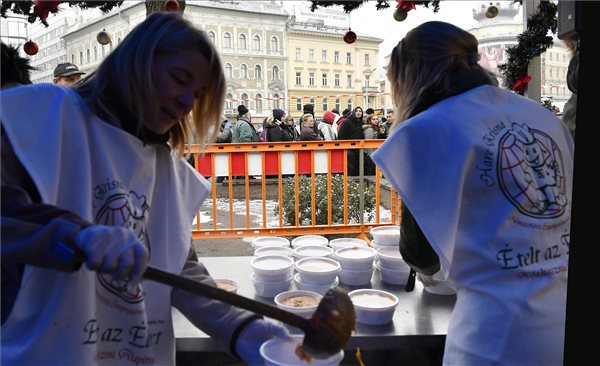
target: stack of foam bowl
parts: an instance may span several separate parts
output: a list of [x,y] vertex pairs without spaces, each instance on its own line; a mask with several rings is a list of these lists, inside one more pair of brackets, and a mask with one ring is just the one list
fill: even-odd
[[400,226],[394,225],[387,225],[383,226],[374,227],[369,231],[373,238],[371,245],[374,249],[378,249],[384,247],[388,247],[393,246],[398,247],[400,239]]
[[384,247],[377,249],[377,253],[376,257],[375,266],[377,269],[383,282],[394,285],[406,285],[410,271],[410,268],[403,259],[397,246],[392,247]]
[[250,277],[255,289],[256,295],[263,297],[273,297],[280,293],[289,289],[293,276],[293,267],[294,261],[291,257],[280,255],[268,255],[264,256],[256,257],[251,260],[252,273]]
[[292,239],[291,245],[294,248],[302,246],[313,245],[328,246],[329,241],[326,237],[318,235],[303,235]]
[[297,272],[294,278],[295,283],[297,288],[301,290],[313,291],[322,295],[326,293],[329,288],[337,286],[339,284],[339,280],[337,276],[341,268],[339,263],[333,259],[325,257],[307,257],[296,261],[294,266]]
[[399,302],[398,298],[393,294],[386,291],[371,289],[358,289],[347,293],[354,306],[356,315],[356,321],[360,323],[372,325],[381,325],[386,324],[392,321],[395,309]]
[[339,239],[334,239],[329,242],[329,246],[335,250],[343,248],[355,247],[360,246],[368,246],[367,242],[364,240],[356,238],[337,238]]
[[282,255],[290,257],[294,256],[293,255],[293,249],[289,247],[279,247],[275,246],[275,247],[268,246],[266,247],[261,247],[254,250],[254,256],[259,257],[259,256],[272,255]]
[[320,294],[312,291],[302,290],[290,290],[278,294],[274,299],[276,306],[282,309],[293,313],[305,318],[311,318],[314,312],[317,308],[323,296]]
[[376,253],[374,249],[369,247],[357,246],[358,247],[346,248],[342,248],[335,251],[335,258],[340,264],[341,268],[339,275],[340,283],[352,286],[361,286],[370,284],[374,268],[374,260]]
[[305,246],[300,246],[293,249],[293,253],[296,260],[309,257],[332,257],[334,252],[332,248],[326,246],[316,245],[309,245]]
[[265,366],[335,366],[340,364],[344,357],[344,351],[342,350],[335,354],[325,359],[313,358],[310,363],[299,358],[296,352],[296,350],[303,339],[303,335],[292,335],[290,339],[285,339],[276,337],[266,341],[261,346],[259,350],[260,354],[263,357]]
[[265,237],[258,237],[253,240],[252,244],[255,250],[259,248],[266,247],[289,247],[290,243],[288,239],[283,237],[267,236]]

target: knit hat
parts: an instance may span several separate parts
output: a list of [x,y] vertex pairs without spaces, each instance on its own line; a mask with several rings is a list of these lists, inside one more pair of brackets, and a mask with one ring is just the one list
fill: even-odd
[[365,110],[365,114],[369,115],[374,113],[374,109],[372,108],[368,108]]
[[246,107],[246,106],[242,104],[243,105],[239,105],[237,108],[239,116],[242,116],[249,112],[249,111]]
[[273,109],[273,115],[275,120],[282,121],[282,120],[286,115],[285,111],[281,109]]
[[328,110],[327,112],[326,110],[323,116],[323,121],[329,124],[333,124],[336,115],[331,111]]
[[305,104],[303,107],[303,112],[306,113],[304,114],[309,113],[314,115],[314,105],[312,104]]

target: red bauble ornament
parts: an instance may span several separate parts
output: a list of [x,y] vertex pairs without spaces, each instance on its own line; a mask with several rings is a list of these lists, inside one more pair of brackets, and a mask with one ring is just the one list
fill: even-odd
[[349,28],[344,34],[343,37],[345,43],[350,44],[354,43],[357,39],[357,37],[356,33]]
[[166,0],[164,4],[164,7],[167,12],[175,12],[179,11],[180,7],[180,5],[178,1],[176,0]]
[[110,43],[111,42],[111,38],[110,34],[103,29],[102,31],[97,34],[97,41],[102,45],[106,45]]
[[32,56],[33,55],[37,54],[39,50],[37,43],[31,40],[29,40],[24,44],[23,49],[25,53]]

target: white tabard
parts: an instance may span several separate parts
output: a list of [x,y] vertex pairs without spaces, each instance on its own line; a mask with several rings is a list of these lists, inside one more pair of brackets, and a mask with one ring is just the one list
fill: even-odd
[[[210,189],[209,183],[166,146],[146,144],[125,132],[91,115],[80,98],[73,90],[49,85],[35,85],[11,89],[2,93],[1,121],[18,157],[31,176],[44,202],[73,211],[85,219],[100,224],[130,227],[149,248],[151,265],[175,273],[181,273],[190,245],[192,220]],[[2,327],[2,364],[111,365],[173,365],[175,359],[174,336],[171,317],[170,295],[171,287],[145,280],[137,290],[128,293],[125,283],[113,280],[110,276],[98,275],[84,267],[73,274],[27,266],[13,311]]]
[[561,365],[563,355],[573,162],[573,142],[567,130],[558,119],[536,102],[493,86],[482,86],[440,102],[401,124],[372,157],[399,193],[439,257],[444,276],[457,290],[457,300],[446,338],[444,363],[448,365]]

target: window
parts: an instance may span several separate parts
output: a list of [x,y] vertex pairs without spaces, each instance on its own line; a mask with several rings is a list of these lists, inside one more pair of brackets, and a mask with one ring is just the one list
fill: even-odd
[[246,37],[245,34],[240,34],[239,36],[238,47],[239,49],[243,49],[243,50],[247,49]]
[[348,99],[347,104],[347,108],[351,110],[353,109],[352,103],[352,99]]
[[272,38],[271,36],[271,51],[275,52],[279,51],[278,40],[274,35]]
[[327,50],[322,50],[322,62],[327,62]]
[[254,78],[257,80],[261,80],[262,78],[262,69],[260,65],[256,65],[254,69]]
[[296,101],[296,110],[298,111],[302,111],[302,100],[301,98],[297,98]]
[[88,64],[91,61],[90,56],[90,49],[87,49],[86,52],[86,60]]
[[309,61],[314,61],[314,49],[309,49]]
[[71,63],[73,63],[74,65],[75,61],[75,55],[73,54],[71,54]]
[[327,111],[328,109],[328,98],[323,98],[322,104],[323,106],[323,111]]
[[231,40],[231,36],[230,34],[226,32],[223,36],[223,47],[226,48],[230,48],[232,47]]
[[365,85],[367,88],[370,87],[370,75],[366,75],[365,78]]
[[347,75],[347,87],[352,87],[352,75]]
[[210,40],[214,45],[215,43],[215,33],[211,31],[209,33],[208,31],[208,36]]
[[247,66],[244,64],[243,63],[240,67],[240,79],[247,79],[248,77],[247,70]]
[[233,68],[231,64],[229,63],[228,62],[225,66],[225,74],[226,78],[233,78]]
[[341,86],[340,85],[340,74],[335,74],[334,77],[334,85],[337,87]]
[[255,99],[255,104],[256,108],[255,109],[260,112],[263,108],[262,103],[262,95],[260,94],[256,94]]
[[309,103],[315,105],[315,99],[314,98],[310,98]]
[[84,62],[83,56],[83,52],[81,50],[80,52],[79,59],[80,61],[79,62],[81,66]]
[[301,59],[301,50],[300,48],[296,48],[295,51],[295,59],[296,61],[300,61]]
[[310,74],[309,72],[309,85],[314,86],[315,84],[314,75],[315,74],[311,72]]
[[241,96],[240,105],[244,105],[248,106],[248,95],[245,93],[244,92]]
[[323,86],[327,86],[328,85],[327,74],[328,73],[323,73],[322,76],[322,84]]
[[335,63],[339,64],[340,62],[340,55],[339,51],[335,51],[334,54],[334,63]]
[[336,99],[335,102],[335,110],[336,108],[339,112],[340,110],[340,99]]
[[369,66],[370,64],[370,56],[369,54],[365,54],[365,66]]
[[233,97],[231,93],[228,93],[226,97],[226,109],[233,109],[233,105],[232,101]]
[[261,48],[261,40],[259,36],[257,35],[256,34],[253,38],[253,46],[254,50],[260,50]]
[[279,80],[279,70],[278,66],[273,66],[272,71],[272,80]]
[[96,46],[94,46],[94,60],[95,62],[98,58],[98,51]]
[[278,94],[274,94],[273,97],[273,105],[274,109],[279,109],[280,105],[279,96]]
[[352,64],[352,56],[350,52],[348,52],[347,55],[347,64]]
[[296,72],[296,78],[295,76],[296,85],[301,85],[302,83],[301,76],[301,72]]

